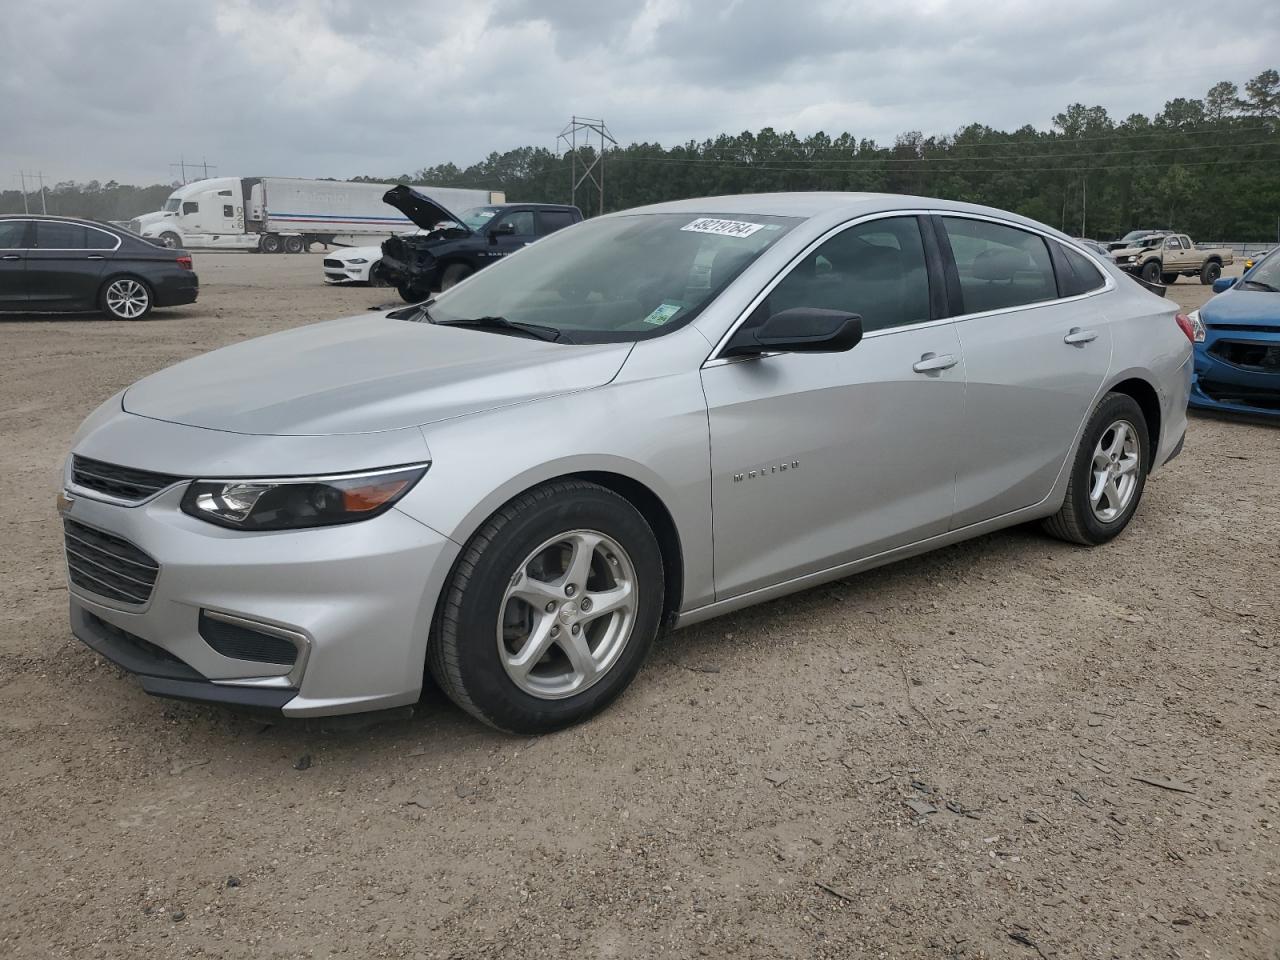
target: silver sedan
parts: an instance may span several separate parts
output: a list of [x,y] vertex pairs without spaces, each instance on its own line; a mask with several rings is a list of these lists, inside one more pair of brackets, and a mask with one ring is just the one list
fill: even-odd
[[1191,323],[1095,253],[1046,226],[1003,211],[939,200],[864,194],[772,194],[679,201],[596,218],[552,235],[421,305],[317,324],[230,346],[152,375],[104,403],[81,427],[65,467],[63,507],[73,632],[136,676],[154,694],[275,709],[299,717],[412,704],[429,673],[461,708],[503,731],[545,732],[601,710],[633,680],[658,633],[1014,524],[1040,519],[1054,537],[1099,546],[1126,529],[1149,474],[1181,450],[1191,372]]

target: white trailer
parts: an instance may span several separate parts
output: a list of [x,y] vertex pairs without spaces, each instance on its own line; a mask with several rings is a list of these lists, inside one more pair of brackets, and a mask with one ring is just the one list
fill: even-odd
[[[391,184],[293,178],[244,177],[220,177],[191,182],[173,191],[161,211],[145,214],[129,222],[129,229],[143,236],[188,249],[235,249],[295,253],[305,252],[313,242],[341,245],[369,244],[395,234],[416,231],[417,225],[381,200]],[[504,193],[494,191],[427,187],[416,188],[450,210],[505,202]]]

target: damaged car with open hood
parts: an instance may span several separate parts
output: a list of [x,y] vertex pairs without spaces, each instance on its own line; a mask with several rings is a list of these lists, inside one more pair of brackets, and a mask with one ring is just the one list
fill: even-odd
[[405,302],[421,302],[437,291],[446,290],[472,274],[547,235],[584,219],[577,206],[535,203],[513,203],[478,206],[456,215],[412,187],[401,184],[387,191],[383,199],[419,226],[423,233],[391,237],[382,244],[381,272],[384,279],[397,288]]

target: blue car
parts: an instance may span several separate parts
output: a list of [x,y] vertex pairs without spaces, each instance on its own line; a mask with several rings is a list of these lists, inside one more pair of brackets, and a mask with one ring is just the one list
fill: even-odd
[[1195,370],[1189,403],[1190,407],[1276,417],[1280,417],[1280,256],[1278,251],[1259,262],[1239,279],[1221,278],[1212,285],[1217,296],[1189,316],[1194,329]]

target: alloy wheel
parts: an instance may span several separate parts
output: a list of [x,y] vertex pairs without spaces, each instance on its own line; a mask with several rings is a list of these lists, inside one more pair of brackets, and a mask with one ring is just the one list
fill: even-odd
[[632,560],[618,542],[596,530],[574,530],[545,541],[518,566],[504,594],[497,625],[498,653],[507,675],[521,691],[542,699],[561,699],[581,693],[603,678],[618,660],[631,637],[638,607],[638,586]]
[[1137,486],[1141,449],[1135,427],[1128,420],[1118,420],[1110,425],[1101,435],[1093,454],[1089,501],[1094,514],[1103,523],[1110,523],[1122,514],[1132,501]]
[[135,319],[141,316],[147,311],[149,304],[149,294],[144,284],[132,279],[124,278],[112,282],[106,291],[105,300],[109,311],[114,315],[123,319]]

